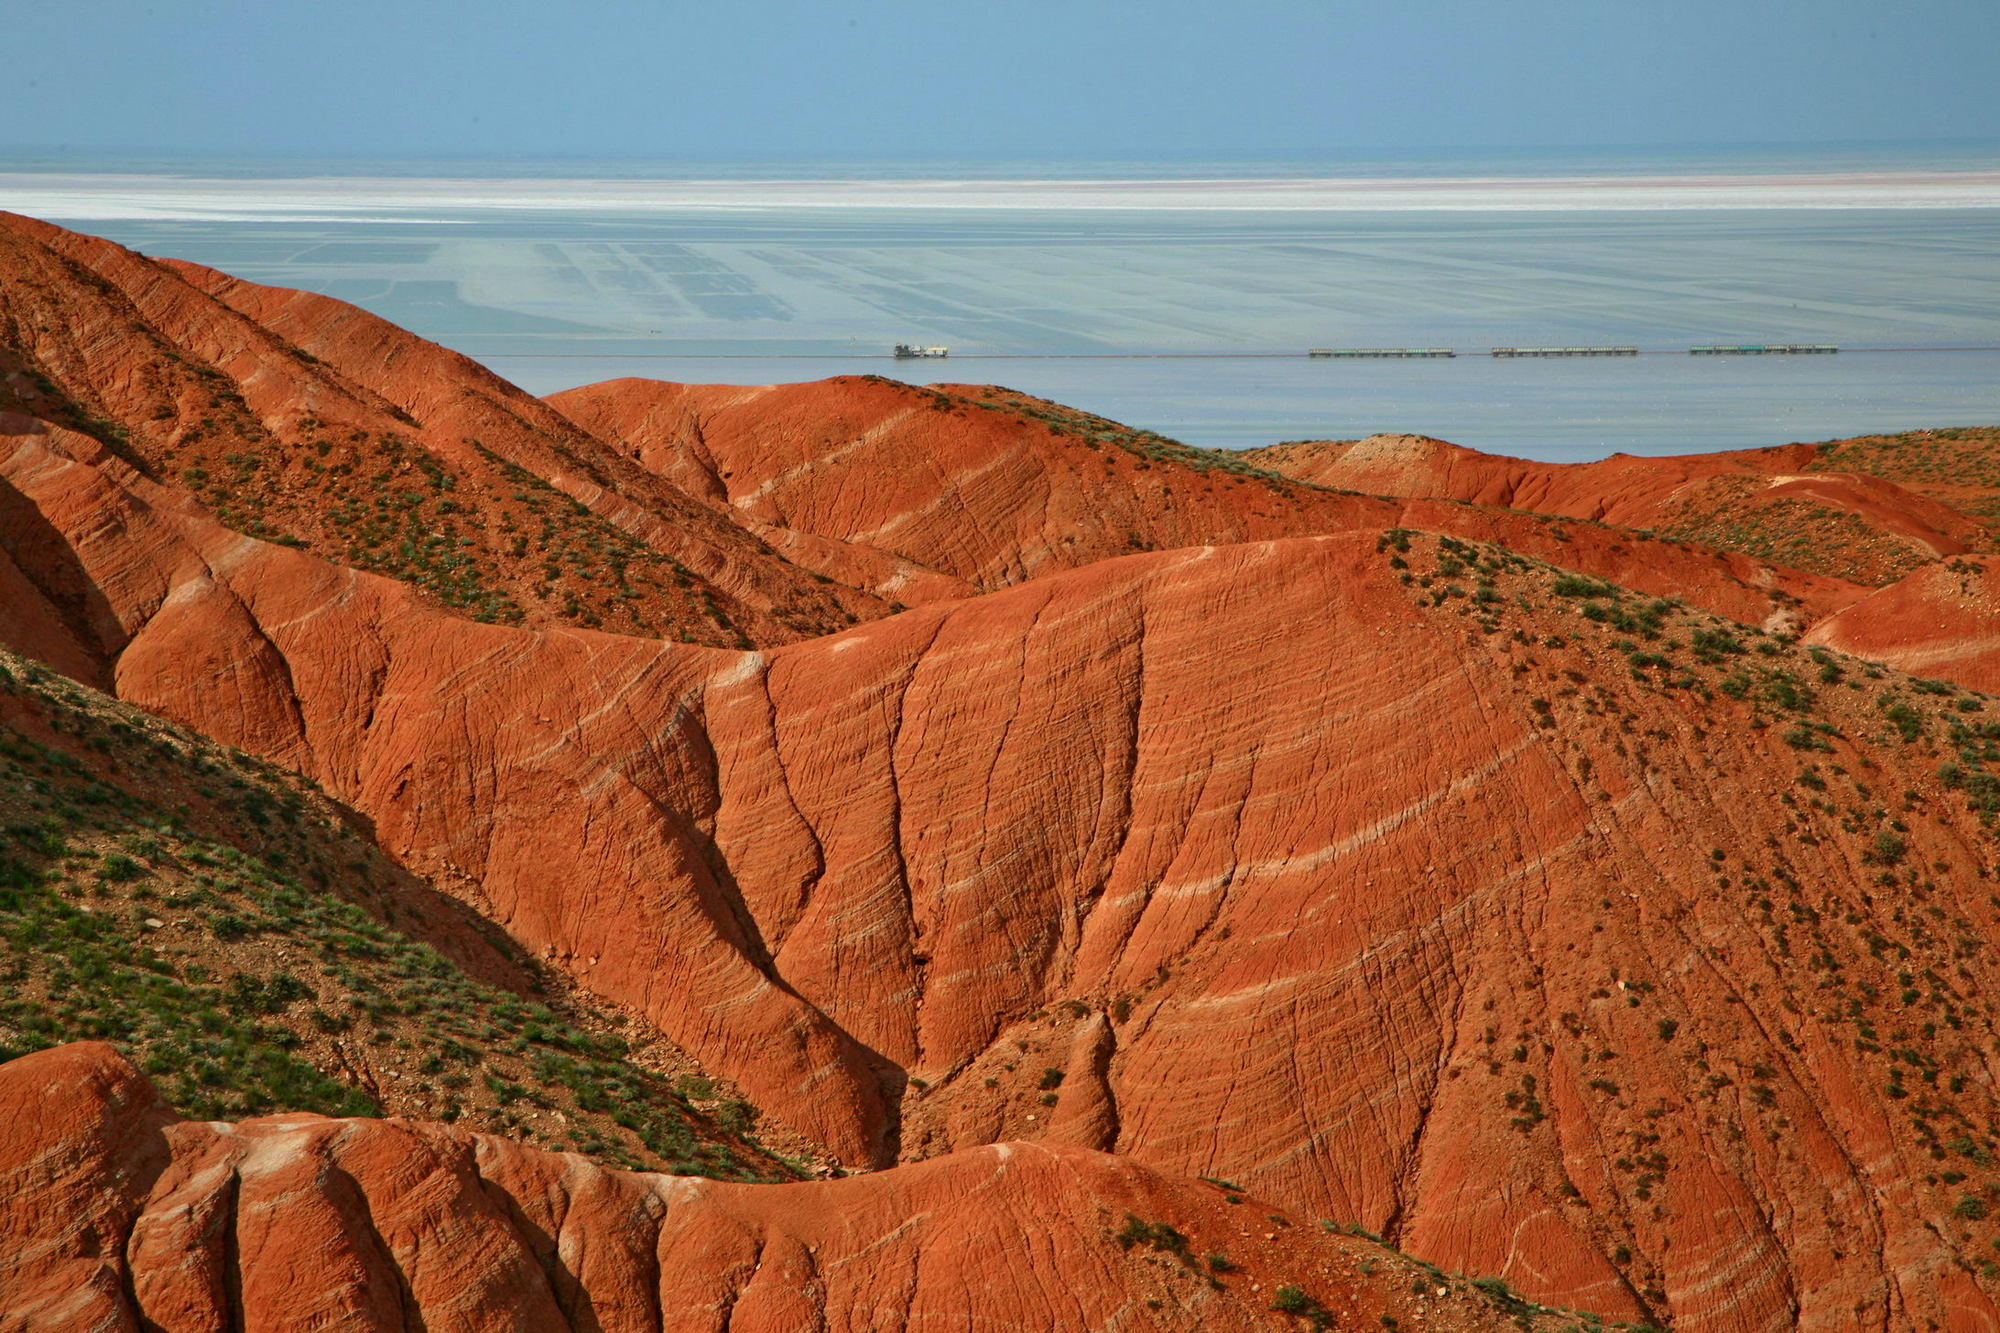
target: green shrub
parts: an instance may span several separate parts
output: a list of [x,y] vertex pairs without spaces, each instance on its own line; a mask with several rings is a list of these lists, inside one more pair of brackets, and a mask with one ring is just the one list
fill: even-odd
[[1330,1311],[1320,1302],[1296,1284],[1285,1284],[1276,1288],[1270,1309],[1281,1313],[1308,1320],[1314,1329],[1327,1329],[1333,1326],[1333,1318]]
[[1879,701],[1882,712],[1904,742],[1915,742],[1923,733],[1923,716],[1907,703],[1886,692]]
[[1122,1228],[1115,1237],[1121,1249],[1129,1250],[1141,1245],[1156,1251],[1171,1254],[1192,1267],[1193,1259],[1188,1238],[1168,1223],[1149,1223],[1128,1212]]
[[1616,597],[1618,590],[1612,585],[1600,580],[1581,575],[1566,573],[1559,577],[1550,588],[1554,595],[1572,598],[1605,598]]
[[147,869],[125,854],[113,852],[104,855],[96,876],[101,880],[118,883],[134,881],[147,874]]
[[252,933],[253,927],[246,921],[234,914],[225,913],[212,918],[209,924],[211,932],[217,939],[225,942],[240,939]]
[[1505,1279],[1495,1276],[1485,1276],[1472,1279],[1472,1286],[1484,1294],[1497,1306],[1506,1313],[1520,1315],[1532,1313],[1536,1307],[1512,1291]]
[[752,1104],[739,1098],[723,1102],[715,1111],[715,1122],[730,1132],[746,1138],[754,1134],[761,1112]]
[[1718,663],[1724,656],[1741,655],[1746,651],[1741,642],[1725,630],[1710,628],[1696,628],[1691,635],[1691,646],[1696,655],[1706,662]]

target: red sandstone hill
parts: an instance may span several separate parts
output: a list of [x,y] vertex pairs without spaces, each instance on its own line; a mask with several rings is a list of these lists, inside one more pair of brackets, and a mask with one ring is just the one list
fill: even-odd
[[882,613],[879,599],[820,580],[484,368],[337,300],[241,282],[195,265],[148,259],[116,245],[11,214],[0,214],[0,406],[94,434],[151,476],[184,486],[234,530],[295,544],[341,563],[401,577],[476,619],[512,623],[574,623],[718,644],[783,642]]
[[1254,540],[1387,522],[1395,510],[1384,501],[1329,491],[1249,468],[1228,455],[1193,450],[1113,422],[990,386],[911,386],[876,377],[843,377],[819,382],[755,387],[619,380],[554,394],[549,401],[572,419],[629,452],[642,466],[757,523],[882,549],[979,589],[991,589],[1133,551]]
[[995,386],[911,386],[876,377],[841,377],[820,382],[754,387],[618,379],[553,395],[550,402],[652,471],[717,505],[779,549],[820,542],[894,562],[897,572],[888,584],[841,575],[913,604],[993,589],[1126,553],[1405,525],[1493,542],[1752,623],[1809,624],[1862,594],[1854,584],[1599,524],[1565,523],[1501,508],[1428,499],[1388,499],[1299,482],[1244,462],[1245,455],[1194,449],[1111,421]]
[[76,1330],[203,1329],[518,1330],[522,1333],[791,1333],[810,1328],[1103,1330],[1418,1328],[1445,1332],[1573,1327],[1575,1322],[1422,1264],[1364,1238],[1329,1231],[1213,1184],[1167,1179],[1125,1160],[1073,1148],[1002,1143],[876,1176],[792,1186],[742,1186],[701,1179],[604,1171],[588,1161],[432,1123],[284,1116],[233,1124],[178,1121],[138,1073],[103,1045],[78,1044],[0,1064],[0,1115],[25,1131],[0,1137],[0,1328],[60,1333]]
[[[0,1100],[68,1077],[89,1095],[11,1116],[0,1163],[26,1185],[1,1194],[4,1320],[20,1290],[170,1327],[309,1319],[321,1299],[513,1318],[656,1328],[692,1305],[738,1327],[1007,1318],[1025,1326],[1311,1327],[1267,1306],[1285,1283],[1371,1318],[1413,1279],[1374,1251],[1287,1251],[1218,1293],[1157,1228],[1240,1248],[1248,1208],[1282,1248],[1314,1217],[1371,1228],[1422,1260],[1498,1275],[1534,1297],[1697,1329],[1993,1327],[2000,1272],[1992,846],[2000,810],[2000,703],[1756,626],[1894,653],[1934,644],[1988,669],[1927,607],[1983,607],[1983,560],[1935,563],[1880,593],[1602,524],[1440,499],[1382,500],[1289,481],[1000,391],[845,381],[781,391],[770,429],[718,409],[689,428],[615,413],[676,396],[642,385],[553,411],[339,304],[234,283],[24,222],[5,228],[11,414],[0,426],[0,643],[317,782],[406,873],[479,910],[542,970],[653,1026],[704,1075],[734,1080],[765,1116],[868,1178],[754,1189],[619,1176],[450,1128],[363,1120],[171,1124],[129,1069],[73,1048],[0,1069]],[[417,512],[475,491],[529,539],[507,486],[577,495],[568,457],[599,470],[558,531],[602,518],[638,545],[693,532],[717,571],[630,589],[663,620],[706,591],[762,653],[593,631],[523,602],[519,623],[449,594],[455,569],[538,587],[490,533],[460,567],[361,557],[315,525],[341,503],[312,469],[323,433],[281,430],[288,401],[395,419],[404,462],[453,480]],[[186,459],[180,380],[189,357],[240,386],[202,402],[263,509],[253,514]],[[804,640],[812,606],[874,616],[899,586],[923,606]],[[328,1238],[305,1274],[269,1250],[271,1228]],[[585,558],[548,577],[581,600],[608,590]],[[515,440],[502,464],[467,462],[467,429]],[[98,801],[84,763],[28,779]],[[1278,1211],[1149,1173],[1226,1178]],[[37,936],[0,892],[10,949]],[[1405,1327],[1460,1326],[1404,1304]],[[368,468],[396,457],[365,429]]]
[[[1884,450],[1863,451],[1855,441],[1673,457],[1614,456],[1601,461],[1574,465],[1540,463],[1477,452],[1427,437],[1387,434],[1358,441],[1297,442],[1247,452],[1251,462],[1302,480],[1389,495],[1449,497],[1536,512],[1590,518],[1747,554],[1863,583],[1885,584],[1928,561],[1991,547],[1991,538],[1976,517],[1885,478],[1913,474],[1906,457],[1898,469],[1884,466]],[[1959,487],[1937,491],[1937,495],[1990,497],[1991,492]]]
[[460,357],[337,300],[251,284],[8,214],[0,218],[0,407],[92,434],[155,479],[179,484],[229,527],[404,580],[473,618],[496,623],[566,623],[728,646],[771,645],[875,617],[894,604],[931,602],[1128,552],[1406,523],[1513,544],[1648,591],[1683,597],[1738,619],[1814,621],[1855,595],[1846,585],[1627,534],[1577,543],[1543,520],[1338,494],[993,386],[929,390],[859,379],[747,392],[626,382],[558,395],[559,412]]
[[1495,1273],[1541,1299],[1731,1331],[1852,1318],[1870,1328],[1992,1317],[1984,1274],[1997,1096],[1981,1054],[1995,1043],[1988,873],[1994,726],[1985,700],[1774,640],[1490,547],[1394,531],[1133,555],[761,654],[465,622],[402,586],[232,533],[84,439],[54,432],[16,438],[0,473],[52,535],[16,557],[32,586],[91,589],[120,697],[299,769],[366,814],[387,850],[479,906],[528,949],[651,1022],[778,1119],[856,1165],[921,1158],[1020,1137],[1109,1149],[1174,1173],[1224,1176],[1303,1214],[1359,1222],[1433,1262]]

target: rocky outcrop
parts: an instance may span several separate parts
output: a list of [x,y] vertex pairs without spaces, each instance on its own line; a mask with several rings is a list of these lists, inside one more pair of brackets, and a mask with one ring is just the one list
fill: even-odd
[[[1311,1326],[1502,1330],[1517,1324],[1489,1294],[1364,1240],[1301,1224],[1264,1204],[1230,1203],[1215,1186],[1164,1178],[1120,1158],[1035,1144],[999,1144],[879,1175],[785,1187],[606,1171],[587,1160],[424,1122],[281,1116],[232,1124],[177,1121],[139,1074],[105,1045],[79,1043],[0,1064],[0,1108],[12,1130],[0,1136],[0,1329],[49,1333],[242,1330],[517,1330],[521,1333],[796,1333],[796,1329],[1251,1330]],[[1297,1320],[1272,1310],[1275,1302],[1321,1315]]]
[[1120,425],[992,386],[913,386],[870,376],[751,388],[625,379],[565,391],[548,400],[563,413],[631,455],[640,465],[754,523],[875,549],[983,590],[1137,551],[1261,539],[1390,522],[1393,508],[1379,500],[1303,486]]

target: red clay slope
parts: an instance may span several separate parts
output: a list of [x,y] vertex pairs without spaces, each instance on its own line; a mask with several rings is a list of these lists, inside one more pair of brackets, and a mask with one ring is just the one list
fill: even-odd
[[1814,626],[1809,641],[1890,664],[1913,675],[1937,677],[2000,694],[2000,577],[1993,559],[1968,557],[1931,564]]
[[[1515,1322],[1489,1294],[1367,1241],[1299,1223],[1258,1203],[1231,1206],[1214,1185],[1169,1180],[1123,1160],[1075,1149],[1005,1143],[881,1175],[787,1187],[606,1171],[589,1162],[438,1124],[289,1115],[233,1124],[177,1121],[147,1082],[107,1046],[79,1043],[0,1064],[0,1118],[16,1129],[0,1138],[0,1329],[55,1333],[161,1330],[506,1330],[530,1333],[794,1333],[804,1329],[1241,1330],[1395,1326],[1451,1331],[1555,1328],[1553,1318]],[[1328,1324],[1273,1313],[1273,1296],[1289,1285],[1315,1304]]]
[[912,604],[1008,585],[1137,550],[1167,549],[1402,525],[1492,541],[1660,595],[1675,596],[1747,623],[1809,623],[1860,595],[1846,583],[1634,533],[1428,499],[1390,500],[1306,485],[1246,466],[1236,455],[1193,449],[1077,411],[993,386],[911,386],[875,377],[844,377],[819,382],[756,387],[617,380],[556,394],[549,401],[648,468],[729,511],[762,539],[784,547],[784,533],[853,550],[871,550],[947,581],[941,589],[904,574],[894,585],[868,584]]
[[1587,464],[1550,464],[1486,454],[1427,437],[1384,434],[1359,441],[1298,442],[1247,452],[1246,459],[1305,481],[1390,495],[1449,497],[1528,511],[1593,519],[1732,550],[1863,583],[1885,584],[1925,561],[1989,546],[1988,535],[1968,516],[1876,476],[1815,466],[1825,446],[1809,445],[1673,457],[1635,457],[1621,454]]
[[149,259],[111,243],[10,214],[0,214],[0,405],[96,434],[149,473],[201,493],[219,518],[241,532],[290,541],[341,563],[403,577],[474,618],[515,623],[575,623],[719,644],[783,642],[881,613],[878,598],[828,585],[483,368],[346,304],[316,295],[250,285],[193,265]]
[[1894,482],[1909,491],[1934,500],[1983,524],[1989,531],[2000,537],[2000,426],[1925,429],[1892,435],[1861,436],[1815,445],[1814,461],[1821,467],[1864,473]]
[[1119,559],[759,655],[463,622],[396,584],[232,534],[75,436],[17,438],[0,470],[53,532],[29,581],[87,587],[122,697],[299,768],[372,817],[384,846],[466,897],[593,990],[642,1013],[776,1116],[856,1163],[928,1156],[1005,1138],[1043,1137],[1236,1180],[1294,1209],[1383,1230],[1410,1252],[1582,1308],[1676,1316],[1684,1329],[1987,1327],[1997,1098],[1983,1055],[1996,1045],[1989,830],[1936,775],[1942,753],[1977,767],[1993,712],[1689,615],[1489,549],[1390,532],[1209,548]]

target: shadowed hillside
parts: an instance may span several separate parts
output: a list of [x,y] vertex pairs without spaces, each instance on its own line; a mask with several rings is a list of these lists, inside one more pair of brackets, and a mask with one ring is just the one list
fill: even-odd
[[178,1111],[208,1119],[283,1110],[427,1116],[620,1161],[722,1176],[788,1178],[795,1171],[745,1137],[755,1120],[744,1104],[718,1100],[708,1079],[687,1078],[730,1129],[692,1108],[669,1076],[628,1061],[629,1038],[526,961],[487,922],[396,866],[369,841],[367,823],[295,775],[104,698],[8,653],[0,659],[0,959],[9,987],[0,1007],[0,1060],[63,1041],[109,1039],[153,1075]]

